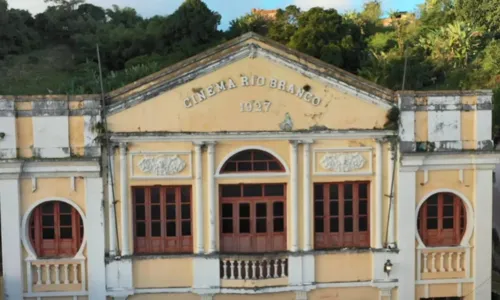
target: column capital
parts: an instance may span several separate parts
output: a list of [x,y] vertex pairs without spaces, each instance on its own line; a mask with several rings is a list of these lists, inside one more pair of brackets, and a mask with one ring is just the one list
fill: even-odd
[[289,143],[294,146],[297,146],[301,144],[313,144],[315,141],[311,139],[292,139],[288,141],[290,142]]
[[127,152],[128,150],[128,143],[126,142],[120,142],[119,145],[120,151]]

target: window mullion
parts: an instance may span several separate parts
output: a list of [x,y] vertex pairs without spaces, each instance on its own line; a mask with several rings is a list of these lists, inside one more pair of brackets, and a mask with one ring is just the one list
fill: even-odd
[[[353,232],[355,241],[358,242],[359,240],[359,232],[360,234],[359,227],[359,201],[360,203],[359,196],[359,183],[353,183],[353,191],[352,210]],[[381,234],[383,233],[378,233]]]
[[53,229],[54,231],[55,245],[56,249],[55,250],[55,254],[58,255],[60,254],[60,226],[59,222],[60,210],[60,203],[58,202],[54,202],[53,208],[55,209],[53,211],[54,225]]
[[344,219],[344,183],[339,183],[338,186],[338,216],[339,230],[338,229],[339,236],[340,246],[344,246],[344,236],[345,232],[344,227],[345,222]]
[[[176,214],[175,218],[176,230],[176,236],[175,240],[177,241],[177,245],[180,251],[181,245],[182,228],[181,203],[181,189],[180,187],[176,187],[175,200],[175,208]],[[204,249],[204,245],[202,245],[203,247]]]

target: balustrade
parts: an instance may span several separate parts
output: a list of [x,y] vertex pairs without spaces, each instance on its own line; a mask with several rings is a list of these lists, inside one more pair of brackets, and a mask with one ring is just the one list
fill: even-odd
[[[441,275],[444,274],[453,275],[450,273],[458,274],[456,273],[466,272],[462,277],[468,278],[470,275],[470,248],[456,247],[445,248],[426,248],[418,249],[418,255],[417,259],[418,263],[419,277],[418,279],[422,279],[422,276],[427,277],[437,274]],[[444,278],[443,276],[438,278]]]
[[53,260],[27,260],[28,282],[28,292],[31,293],[35,289],[41,288],[49,286],[53,287],[55,286],[60,287],[64,285],[71,285],[80,287],[83,292],[86,288],[86,282],[85,259],[73,259],[65,260],[55,259]]
[[220,263],[221,269],[220,275],[222,279],[237,280],[259,280],[279,278],[284,278],[288,276],[288,259],[285,257],[250,257],[246,258],[242,257],[230,257],[221,259]]

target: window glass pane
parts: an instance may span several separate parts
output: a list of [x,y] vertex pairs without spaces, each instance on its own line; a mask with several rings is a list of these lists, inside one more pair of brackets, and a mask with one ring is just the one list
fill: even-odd
[[446,217],[453,217],[454,213],[454,207],[452,206],[447,205],[443,207],[443,216]]
[[437,205],[438,199],[438,195],[436,194],[434,195],[433,195],[430,197],[429,198],[427,201],[428,205]]
[[282,171],[283,169],[281,165],[278,162],[272,161],[270,162],[269,163],[269,170],[272,171]]
[[161,216],[161,209],[159,205],[152,205],[150,208],[151,219],[154,220],[160,220]]
[[368,229],[368,224],[367,217],[360,217],[359,220],[359,231],[367,231]]
[[274,160],[273,156],[263,151],[261,151],[255,150],[253,154],[254,156],[254,160]]
[[160,188],[156,187],[155,188],[151,188],[151,203],[160,203]]
[[339,230],[338,218],[330,218],[330,232],[338,232]]
[[253,170],[256,171],[267,171],[268,167],[266,166],[268,165],[267,162],[254,162],[253,165]]
[[53,214],[54,212],[54,203],[52,202],[49,202],[42,204],[42,213],[47,214]]
[[314,206],[314,215],[317,216],[324,216],[324,202],[322,201],[315,201]]
[[344,231],[347,232],[353,232],[353,219],[351,218],[345,218],[344,221]]
[[172,220],[176,218],[176,206],[174,205],[167,205],[167,220]]
[[438,213],[438,207],[435,205],[428,205],[427,208],[427,216],[430,217],[437,217]]
[[368,206],[368,205],[367,201],[359,201],[359,214],[361,215],[365,215],[367,214]]
[[344,199],[352,199],[353,197],[353,185],[351,184],[344,184]]
[[191,208],[189,204],[185,205],[187,204],[181,206],[181,215],[182,219],[190,219],[191,215]]
[[339,215],[338,206],[338,201],[330,201],[330,216],[335,216]]
[[145,189],[143,188],[134,188],[135,200],[136,203],[144,203],[145,201]]
[[273,205],[273,216],[283,216],[284,214],[284,203],[282,202],[274,202]]
[[256,232],[259,233],[265,233],[267,230],[266,225],[266,219],[257,219],[256,222]]
[[136,206],[135,210],[136,214],[136,220],[145,220],[145,206],[141,205],[140,206]]
[[266,217],[267,215],[267,203],[257,203],[256,206],[256,216],[259,217]]
[[453,205],[454,203],[454,198],[452,194],[446,193],[443,196],[444,200],[444,204],[447,205]]
[[221,187],[222,191],[222,197],[240,197],[241,195],[241,189],[240,185],[225,185]]
[[236,167],[236,163],[234,162],[228,162],[228,164],[227,162],[223,168],[223,171],[226,172],[235,172],[237,170]]
[[222,232],[225,233],[233,233],[233,220],[229,219],[224,219],[222,222]]
[[244,185],[243,188],[243,196],[248,197],[262,196],[262,185]]
[[429,219],[427,219],[427,229],[436,229],[438,228],[438,224],[437,219],[431,218]]
[[59,207],[60,213],[71,213],[72,208],[71,205],[65,203],[59,202]]
[[137,223],[136,224],[136,235],[139,237],[145,237],[146,235],[146,228],[145,223],[141,222]]
[[240,229],[240,233],[250,233],[250,220],[246,219],[240,219],[239,222]]
[[364,183],[360,183],[359,186],[359,192],[358,190],[359,197],[363,199],[367,199],[368,197],[368,184]]
[[71,239],[72,237],[72,228],[64,227],[62,228],[60,228],[60,237],[63,239]]
[[226,203],[222,204],[222,217],[225,218],[229,218],[233,216],[232,204],[229,204]]
[[167,231],[167,235],[168,237],[172,237],[176,236],[176,226],[175,222],[167,222],[166,227]]
[[50,215],[48,216],[42,216],[42,226],[54,226],[54,216]]
[[444,219],[443,220],[443,228],[446,229],[452,229],[454,228],[453,224],[454,226],[453,218],[446,218]]
[[72,216],[70,215],[61,215],[59,216],[60,218],[60,225],[65,226],[69,225],[70,227],[72,224]]
[[331,184],[329,188],[330,192],[330,199],[339,199],[338,194],[338,184]]
[[273,221],[274,232],[284,232],[284,219],[282,218],[275,218]]
[[284,194],[284,185],[282,184],[267,184],[269,185],[265,185],[264,190],[265,188],[265,195],[268,196],[283,196]]
[[251,160],[252,156],[252,150],[247,150],[240,152],[234,155],[230,158],[230,161],[236,161],[247,160]]
[[237,163],[237,170],[241,172],[251,171],[252,169],[252,163],[248,162],[241,162]]
[[175,188],[167,188],[166,191],[166,202],[169,203],[175,203],[176,193],[176,192]]
[[191,234],[191,222],[189,221],[183,221],[182,224],[182,236],[190,236]]
[[185,202],[186,203],[190,202],[191,198],[191,188],[187,186],[185,186],[181,188],[181,202]]
[[242,217],[250,217],[250,204],[248,203],[240,203],[239,206],[239,216]]
[[42,232],[42,238],[45,239],[54,239],[55,237],[55,233],[53,228],[44,228]]
[[315,218],[315,232],[324,232],[324,223],[323,218]]
[[344,203],[344,214],[345,216],[349,216],[353,214],[353,201],[347,201],[347,199]]
[[314,198],[315,200],[324,199],[323,188],[323,184],[315,184],[314,187]]
[[159,222],[152,222],[151,225],[151,236],[156,237],[162,236],[161,235],[161,223]]

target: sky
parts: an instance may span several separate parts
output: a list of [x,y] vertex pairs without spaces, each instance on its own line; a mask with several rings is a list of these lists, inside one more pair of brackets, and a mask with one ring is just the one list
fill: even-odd
[[[269,9],[284,8],[289,5],[293,4],[303,9],[308,9],[315,6],[327,8],[334,8],[341,12],[354,9],[360,10],[365,0],[204,0],[211,10],[219,12],[222,16],[221,25],[221,29],[226,29],[230,21],[251,11],[252,8]],[[142,17],[150,17],[157,14],[162,15],[166,15],[172,13],[184,0],[88,0],[85,2],[107,8],[114,4],[123,7],[127,6],[135,8]],[[408,11],[414,11],[417,5],[425,0],[381,0],[384,12],[388,12],[393,10]],[[48,5],[42,0],[7,0],[10,8],[24,9],[28,10],[33,14],[43,12]]]

